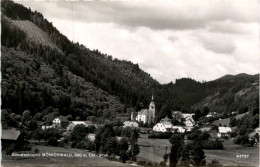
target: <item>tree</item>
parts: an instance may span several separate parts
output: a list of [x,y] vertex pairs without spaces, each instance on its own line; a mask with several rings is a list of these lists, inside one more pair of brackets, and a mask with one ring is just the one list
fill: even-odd
[[31,118],[31,112],[29,110],[25,110],[22,115],[22,121],[28,123],[28,122]]
[[206,116],[209,112],[209,110],[208,106],[206,106],[204,108],[203,107],[202,116]]
[[85,138],[88,133],[88,128],[86,126],[82,125],[76,125],[73,129],[72,133],[71,134],[71,140],[73,141],[80,142]]
[[129,145],[128,147],[128,142],[127,138],[123,137],[119,142],[119,145],[118,146],[120,158],[122,162],[126,162],[124,161],[128,159],[127,153],[126,155],[126,150],[127,152]]
[[160,110],[158,116],[158,121],[163,118],[167,116],[167,117],[172,118],[172,112],[169,106],[167,105],[163,105]]
[[176,134],[173,134],[169,140],[172,145],[171,147],[171,151],[169,155],[170,161],[170,167],[174,167],[177,166],[179,160],[181,156],[181,151],[183,143],[183,139],[180,135]]
[[217,125],[213,125],[211,128],[211,130],[217,130],[218,132],[218,126]]
[[193,142],[191,153],[191,160],[192,160],[194,165],[197,166],[201,166],[205,165],[205,154],[200,143],[196,142],[194,144]]
[[130,150],[132,157],[132,159],[135,159],[136,155],[138,155],[140,153],[140,149],[138,145],[139,144],[132,144]]
[[230,116],[230,120],[229,124],[232,128],[233,127],[237,125],[237,121],[236,118],[232,116],[231,118]]
[[44,130],[43,130],[40,128],[38,128],[33,134],[34,138],[38,139],[39,143],[40,143],[41,140],[44,139]]
[[119,150],[118,149],[118,141],[116,137],[109,137],[107,140],[107,141],[104,146],[107,154],[110,155],[114,154],[118,154]]
[[201,116],[201,111],[200,110],[196,110],[195,112],[194,119],[196,122]]

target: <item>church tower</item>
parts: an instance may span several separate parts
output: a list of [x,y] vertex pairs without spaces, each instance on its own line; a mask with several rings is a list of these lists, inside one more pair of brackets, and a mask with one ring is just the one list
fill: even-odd
[[150,121],[154,122],[155,120],[155,107],[154,98],[152,94],[152,99],[149,106],[149,111],[151,112],[152,116],[152,120]]

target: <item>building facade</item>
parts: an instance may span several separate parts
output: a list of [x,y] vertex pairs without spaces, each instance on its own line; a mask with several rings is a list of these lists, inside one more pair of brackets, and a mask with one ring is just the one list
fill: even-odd
[[138,112],[138,114],[136,118],[136,121],[141,122],[145,123],[143,124],[149,123],[147,124],[154,123],[155,121],[155,105],[153,96],[152,95],[152,99],[149,106],[149,109],[142,109],[142,110]]

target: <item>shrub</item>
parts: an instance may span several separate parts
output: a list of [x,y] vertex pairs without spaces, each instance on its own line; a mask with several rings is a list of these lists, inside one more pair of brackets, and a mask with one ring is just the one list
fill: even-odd
[[237,133],[235,132],[231,132],[230,135],[232,138],[236,137],[237,135]]
[[212,160],[209,164],[208,162],[207,166],[212,167],[222,166],[222,164],[217,160],[216,159]]
[[48,145],[55,146],[55,147],[58,146],[59,143],[58,142],[56,137],[51,137],[48,141]]
[[217,140],[207,140],[209,141],[205,141],[202,143],[203,149],[223,149],[223,145],[221,141]]
[[172,136],[172,132],[153,132],[147,136],[149,137],[147,138],[151,138],[164,139],[168,139]]

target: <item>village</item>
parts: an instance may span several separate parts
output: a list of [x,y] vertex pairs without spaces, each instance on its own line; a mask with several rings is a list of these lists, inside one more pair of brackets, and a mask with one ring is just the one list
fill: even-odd
[[[31,131],[30,136],[24,132],[29,131],[31,118],[29,118],[24,124],[20,124],[19,130],[14,128],[8,129],[3,129],[2,134],[2,141],[3,149],[6,150],[6,154],[10,154],[16,151],[20,151],[25,150],[33,144],[39,145],[81,149],[96,152],[98,149],[97,143],[104,142],[100,137],[106,137],[110,139],[115,138],[116,140],[110,146],[107,142],[104,146],[112,149],[115,145],[118,150],[110,150],[102,151],[104,157],[108,157],[112,160],[123,162],[136,162],[142,165],[145,162],[161,163],[160,165],[167,164],[168,160],[164,158],[169,152],[170,144],[168,139],[174,134],[179,134],[183,135],[186,142],[192,141],[199,136],[204,136],[199,140],[204,141],[204,149],[213,150],[221,150],[225,147],[222,143],[228,142],[236,137],[235,126],[231,119],[240,118],[249,113],[236,114],[236,112],[232,112],[232,116],[225,118],[221,114],[208,112],[196,119],[197,113],[184,113],[180,111],[172,111],[170,116],[167,115],[158,121],[156,121],[156,108],[153,95],[148,109],[143,109],[138,112],[131,112],[130,118],[123,122],[107,122],[103,124],[99,124],[92,121],[78,120],[68,120],[72,118],[65,116],[58,116],[53,119],[51,124],[48,125],[42,121],[37,121],[37,127],[33,127],[34,131]],[[258,144],[259,140],[258,136],[260,131],[257,127],[254,131],[248,134],[248,139],[252,146]],[[122,156],[120,152],[122,142],[126,145],[125,151],[126,157]],[[33,149],[27,149],[27,151],[37,153],[42,150],[36,147]],[[111,129],[111,134],[105,135],[107,129]],[[153,151],[159,148],[157,154]],[[41,142],[42,139],[46,142]]]

